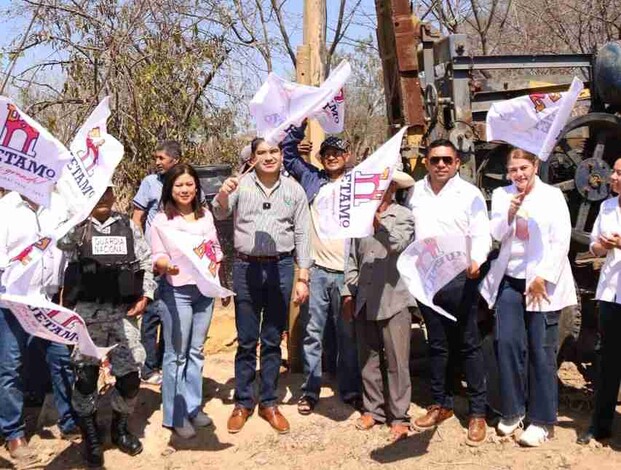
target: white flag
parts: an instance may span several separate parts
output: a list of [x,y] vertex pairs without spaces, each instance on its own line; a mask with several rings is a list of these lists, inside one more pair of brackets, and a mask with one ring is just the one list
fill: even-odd
[[583,84],[579,79],[574,77],[568,92],[546,94],[540,93],[523,96],[493,104],[488,112],[486,122],[486,134],[488,141],[498,140],[503,141],[537,155],[541,160],[546,161],[552,151],[560,133],[566,124],[571,114],[573,108],[583,88]]
[[391,183],[393,175],[400,158],[400,151],[402,139],[407,127],[404,127],[395,135],[368,158],[343,175],[340,180],[323,185],[315,198],[318,215],[317,228],[320,237],[325,239],[362,238],[373,234],[373,219],[385,191]]
[[325,132],[329,134],[334,134],[343,132],[344,128],[345,114],[345,98],[343,88],[330,101],[323,106],[319,112],[311,116],[317,120]]
[[57,190],[64,200],[69,212],[69,229],[88,217],[93,208],[106,190],[116,168],[123,156],[124,150],[122,144],[107,132],[107,121],[111,113],[109,107],[109,96],[103,99],[78,131],[70,146],[73,157],[69,163],[64,169],[57,185]]
[[469,266],[468,244],[466,236],[456,235],[427,238],[415,241],[404,250],[398,259],[397,268],[412,295],[421,303],[452,320],[457,320],[454,316],[433,303],[434,296],[445,286]]
[[332,72],[320,87],[302,85],[284,80],[273,73],[269,74],[267,80],[260,88],[250,102],[249,106],[257,127],[257,135],[266,139],[270,144],[274,145],[282,141],[291,126],[300,126],[303,120],[309,117],[318,117],[319,121],[327,132],[342,132],[344,123],[344,106],[342,89],[351,72],[351,67],[347,61],[343,61]]
[[0,96],[0,187],[10,190],[15,190],[32,201],[42,206],[49,207],[52,188],[60,177],[63,168],[71,158],[71,154],[63,144],[55,138],[42,126],[24,113],[8,97]]
[[42,270],[43,270],[40,260],[44,257],[53,256],[52,250],[59,250],[54,247],[55,241],[52,237],[46,236],[38,239],[14,253],[10,254],[9,262],[6,268],[2,273],[1,284],[6,293],[24,296],[35,293],[40,294],[43,287],[32,279],[41,279]]
[[105,191],[123,154],[123,145],[107,133],[106,122],[110,114],[108,106],[108,98],[104,98],[77,133],[71,145],[74,155],[70,162],[63,170],[56,189],[50,192],[50,208],[59,221],[56,226],[40,227],[39,236],[33,232],[31,239],[15,250],[2,276],[2,284],[10,294],[24,295],[29,292],[35,271],[43,269],[39,260],[55,247],[57,241],[79,223],[86,219]]
[[221,257],[221,248],[217,240],[215,227],[210,236],[189,233],[165,227],[153,226],[157,231],[167,251],[179,250],[184,256],[178,266],[181,272],[193,272],[193,277],[200,291],[204,296],[214,298],[225,298],[235,295],[233,292],[221,286],[218,273],[218,261]]
[[100,359],[104,357],[111,348],[102,348],[95,345],[89,334],[84,320],[75,312],[50,302],[42,296],[30,296],[26,297],[14,295],[4,294],[0,296],[0,304],[11,310],[24,330],[30,334],[48,340],[69,345],[77,345],[82,354]]

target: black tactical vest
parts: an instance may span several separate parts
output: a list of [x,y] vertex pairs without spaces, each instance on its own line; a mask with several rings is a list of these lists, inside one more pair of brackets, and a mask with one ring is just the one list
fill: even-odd
[[[66,305],[72,306],[78,301],[82,301],[117,304],[131,303],[138,299],[143,293],[142,288],[144,272],[139,269],[139,261],[135,257],[133,233],[128,216],[120,215],[120,218],[100,232],[89,219],[76,228],[76,239],[79,240],[77,260],[69,264],[65,277],[64,301]],[[110,217],[118,217],[119,214],[113,213]]]

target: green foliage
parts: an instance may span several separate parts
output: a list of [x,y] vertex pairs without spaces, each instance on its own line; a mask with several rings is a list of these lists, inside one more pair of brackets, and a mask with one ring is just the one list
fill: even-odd
[[[217,2],[201,2],[200,8],[193,8],[194,1],[161,2],[158,6],[151,2],[98,1],[88,0],[82,2],[47,0],[41,2],[32,36],[43,45],[56,51],[61,59],[55,69],[62,74],[63,84],[55,93],[45,89],[34,90],[30,87],[22,87],[21,103],[56,135],[68,142],[78,127],[104,96],[111,96],[112,117],[109,122],[109,132],[117,137],[125,146],[125,156],[115,177],[122,187],[135,188],[151,166],[151,154],[158,141],[165,139],[177,139],[185,146],[188,159],[195,163],[220,162],[235,159],[235,113],[221,107],[211,85],[231,51],[226,39],[227,27],[207,14]],[[202,148],[210,148],[207,154]]]

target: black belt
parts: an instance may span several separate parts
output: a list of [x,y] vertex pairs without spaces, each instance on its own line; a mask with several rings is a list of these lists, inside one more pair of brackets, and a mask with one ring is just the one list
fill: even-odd
[[316,264],[315,267],[329,273],[336,274],[342,274],[345,272],[342,270],[337,270],[329,268],[319,265]]
[[293,256],[294,251],[293,250],[289,252],[281,253],[271,256],[257,256],[249,255],[240,252],[236,252],[236,257],[241,260],[247,262],[256,262],[261,263],[279,261],[283,259],[288,258]]

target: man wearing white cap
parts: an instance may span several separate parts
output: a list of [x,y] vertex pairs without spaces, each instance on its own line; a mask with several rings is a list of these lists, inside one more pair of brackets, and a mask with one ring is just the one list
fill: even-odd
[[[412,187],[415,181],[404,172],[397,171],[376,212],[374,222],[375,233],[365,238],[352,240],[343,291],[343,316],[349,321],[353,316],[362,376],[364,414],[356,421],[356,427],[361,430],[367,430],[380,423],[390,423],[392,440],[396,441],[406,437],[409,429],[408,411],[411,398],[411,385],[409,369],[411,315],[408,307],[416,305],[397,270],[397,261],[400,254],[411,242],[414,232],[414,220],[410,210],[394,202],[394,195],[397,190]],[[385,387],[383,376],[388,381]]]

